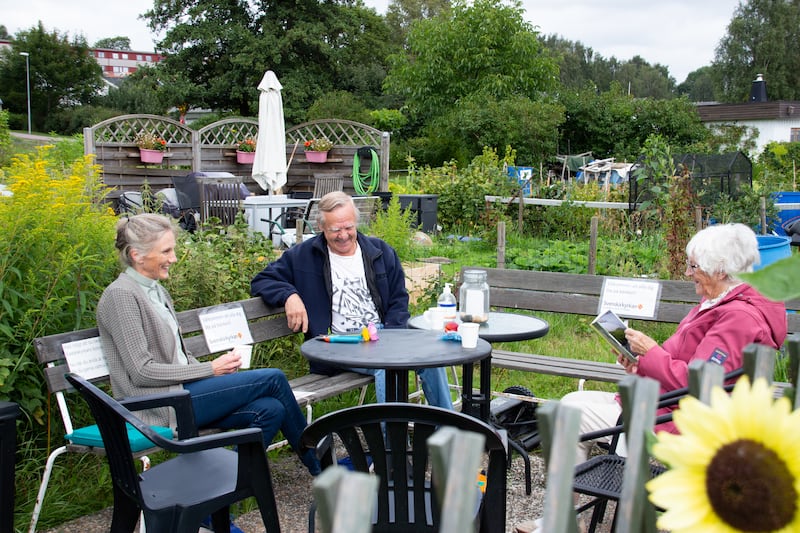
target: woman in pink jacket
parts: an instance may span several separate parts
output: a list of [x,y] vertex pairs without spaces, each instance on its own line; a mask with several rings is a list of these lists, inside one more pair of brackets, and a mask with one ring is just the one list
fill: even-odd
[[[685,275],[694,281],[695,289],[701,300],[680,323],[676,332],[661,345],[643,332],[629,328],[625,332],[631,351],[638,356],[635,364],[618,355],[618,362],[625,367],[626,372],[658,380],[662,393],[688,386],[688,364],[695,359],[711,361],[723,365],[726,373],[741,367],[743,350],[750,342],[780,348],[787,334],[786,310],[782,303],[768,300],[748,285],[736,279],[735,273],[750,272],[759,258],[758,244],[753,230],[742,224],[725,224],[707,227],[696,234],[686,246],[687,262]],[[561,402],[581,408],[582,414],[580,432],[584,433],[615,426],[622,411],[617,394],[598,391],[579,391],[565,395]],[[594,441],[579,443],[578,463],[585,461]],[[658,425],[658,430],[676,432],[673,423]],[[620,439],[617,449],[618,455],[626,455],[625,440]],[[668,409],[663,409],[657,414],[664,414]]]

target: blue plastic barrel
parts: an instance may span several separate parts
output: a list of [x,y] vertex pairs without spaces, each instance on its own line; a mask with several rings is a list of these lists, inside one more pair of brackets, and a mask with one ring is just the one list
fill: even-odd
[[[782,225],[784,225],[795,220],[800,219],[800,210],[796,209],[778,210],[778,220],[774,225],[774,231],[779,235],[786,235]],[[800,203],[800,192],[778,192],[773,195],[774,204],[779,204]]]
[[791,255],[790,238],[785,236],[765,235],[757,235],[758,245],[760,257],[760,264],[753,266],[756,271],[768,265]]

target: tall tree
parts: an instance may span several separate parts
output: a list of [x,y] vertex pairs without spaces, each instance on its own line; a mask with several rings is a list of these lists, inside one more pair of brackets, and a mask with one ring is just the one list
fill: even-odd
[[639,153],[647,138],[654,134],[662,136],[670,145],[682,147],[704,140],[709,133],[701,124],[694,105],[685,98],[662,99],[633,97],[617,82],[613,82],[611,90],[600,93],[591,88],[579,92],[563,91],[559,96],[559,101],[566,109],[566,120],[560,132],[560,152],[565,153],[577,153],[592,151],[598,158],[615,157],[619,159],[633,160]]
[[74,37],[71,42],[66,34],[62,35],[57,31],[48,34],[40,21],[38,26],[16,34],[12,48],[2,51],[4,61],[0,61],[0,87],[4,88],[5,105],[14,113],[26,113],[27,102],[26,69],[26,59],[18,53],[28,52],[30,80],[32,126],[41,127],[49,114],[60,108],[65,108],[92,102],[102,86],[101,68],[90,54],[88,44],[83,36]]
[[99,39],[94,45],[94,48],[102,48],[116,50],[131,50],[130,38],[122,36],[118,36],[114,37],[111,37]]
[[391,39],[396,43],[400,45],[404,44],[409,30],[412,24],[418,21],[432,18],[449,10],[450,6],[450,0],[391,0],[387,9],[386,20],[387,24],[391,30]]
[[[258,97],[257,86],[266,70],[273,69],[282,84],[286,118],[290,123],[303,120],[307,108],[318,96],[335,89],[380,90],[388,33],[384,22],[375,12],[349,0],[336,1],[300,0],[290,3],[273,0],[234,0],[223,2],[212,0],[155,0],[152,10],[145,13],[151,29],[165,35],[157,47],[167,55],[163,65],[171,72],[180,72],[184,79],[202,89],[201,102],[190,102],[191,105],[203,104],[214,109],[235,111],[246,117],[256,113]],[[353,71],[352,64],[360,65],[358,71]]]
[[390,59],[391,67],[385,83],[386,88],[401,95],[413,116],[431,118],[448,113],[460,99],[480,93],[498,99],[519,96],[538,99],[543,91],[554,89],[558,84],[558,70],[556,64],[539,42],[532,26],[523,20],[520,1],[514,0],[510,6],[498,0],[476,0],[471,4],[458,0],[450,10],[432,19],[418,21],[411,28],[406,52],[393,55]]
[[697,102],[710,102],[715,100],[716,96],[715,67],[711,66],[705,66],[689,73],[685,81],[676,88],[679,95],[686,96],[690,101]]
[[800,44],[800,2],[796,0],[747,0],[739,4],[724,36],[717,47],[714,64],[719,70],[721,80],[720,91],[725,102],[743,102],[748,100],[752,80],[759,74],[763,74],[767,82],[768,96],[771,100],[800,100],[800,54],[797,49]]
[[648,97],[662,99],[670,98],[674,96],[676,82],[669,74],[667,67],[659,64],[651,65],[637,54],[630,60],[622,63],[614,78],[635,97]]

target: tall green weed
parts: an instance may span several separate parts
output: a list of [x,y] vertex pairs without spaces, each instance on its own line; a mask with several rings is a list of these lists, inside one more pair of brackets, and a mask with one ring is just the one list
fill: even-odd
[[17,155],[5,171],[7,184],[13,196],[0,198],[0,352],[0,399],[18,402],[27,417],[43,423],[45,390],[31,340],[37,337],[91,326],[94,322],[94,309],[97,296],[116,274],[113,238],[116,216],[102,203],[103,191],[97,166],[93,165],[91,157],[82,157],[68,164],[51,146],[43,146],[31,155]]
[[386,242],[395,250],[402,261],[416,260],[416,248],[413,243],[412,238],[414,233],[413,222],[414,213],[409,209],[402,209],[399,200],[399,196],[395,194],[390,200],[386,210],[379,210],[374,219],[370,224],[368,230],[370,235],[380,238]]

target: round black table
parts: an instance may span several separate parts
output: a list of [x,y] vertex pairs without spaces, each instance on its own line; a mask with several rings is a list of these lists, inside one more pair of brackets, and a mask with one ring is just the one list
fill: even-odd
[[[549,332],[549,323],[533,316],[504,312],[490,312],[488,321],[480,325],[479,332],[479,337],[491,343],[502,342],[523,341],[542,337]],[[409,328],[427,329],[431,326],[422,315],[411,317],[408,323]]]
[[386,402],[408,401],[408,374],[410,370],[424,368],[463,365],[466,377],[467,365],[471,374],[473,362],[490,359],[491,346],[487,341],[479,339],[476,348],[468,349],[462,348],[461,343],[442,339],[442,333],[419,329],[384,329],[379,332],[379,341],[353,343],[329,343],[316,338],[305,341],[301,346],[301,352],[309,361],[342,367],[381,368],[386,369]]
[[[533,339],[542,337],[549,332],[549,325],[546,321],[529,315],[501,312],[490,312],[488,321],[480,325],[479,332],[480,339],[490,343],[520,341]],[[480,373],[480,393],[476,395],[473,391],[473,380],[472,363],[463,363],[462,392],[462,412],[475,416],[485,421],[489,421],[491,394],[491,356],[481,360]],[[411,318],[408,323],[409,328],[423,329],[427,330],[431,326],[422,314]]]

